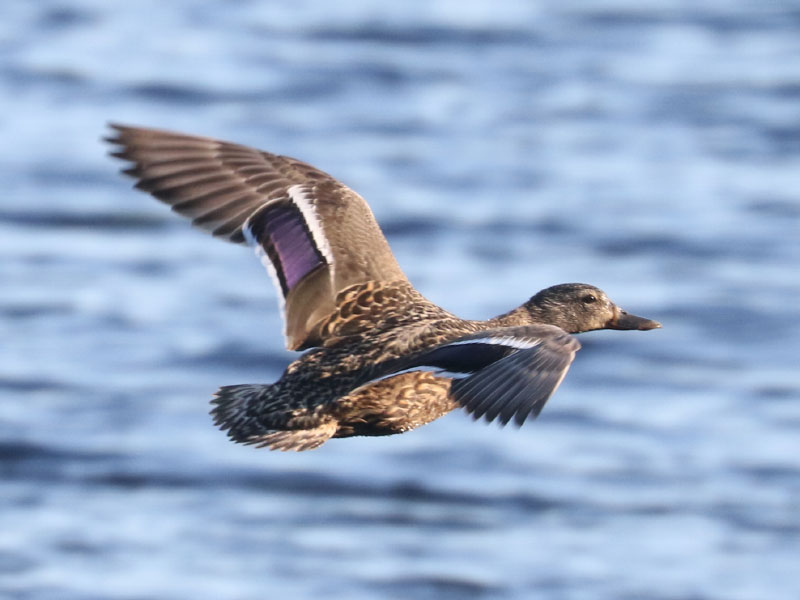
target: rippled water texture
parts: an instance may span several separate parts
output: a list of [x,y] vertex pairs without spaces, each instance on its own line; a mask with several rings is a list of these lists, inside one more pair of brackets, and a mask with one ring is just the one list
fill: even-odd
[[[0,597],[27,599],[484,598],[757,600],[800,597],[800,325],[800,8],[796,2],[648,2],[313,2],[120,2],[3,2],[0,23],[0,180],[0,581]],[[109,120],[218,136],[302,158],[336,175],[368,198],[407,274],[426,296],[463,316],[481,319],[514,307],[540,288],[559,282],[588,281],[605,289],[622,307],[664,323],[663,331],[588,333],[572,370],[539,419],[519,430],[484,426],[459,413],[400,437],[332,441],[315,452],[273,453],[232,445],[210,422],[207,402],[217,385],[275,380],[292,356],[283,349],[277,308],[268,278],[250,252],[200,234],[121,178],[99,140]]]

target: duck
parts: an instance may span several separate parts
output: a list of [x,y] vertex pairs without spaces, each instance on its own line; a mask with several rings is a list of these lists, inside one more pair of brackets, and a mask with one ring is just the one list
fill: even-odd
[[644,331],[660,328],[661,323],[623,311],[600,288],[584,283],[557,284],[539,291],[517,308],[488,320],[464,320],[428,300],[408,281],[364,198],[323,171],[299,160],[212,138],[112,123],[106,140],[112,147],[109,154],[128,163],[122,172],[135,179],[135,187],[155,197],[198,227],[225,241],[252,246],[273,281],[282,313],[286,349],[303,352],[274,383],[237,384],[220,387],[211,399],[213,421],[233,442],[284,451],[303,451],[317,448],[332,438],[397,435],[415,429],[459,408],[477,420],[522,426],[528,418],[535,418],[562,382],[580,346],[574,334],[603,329]]

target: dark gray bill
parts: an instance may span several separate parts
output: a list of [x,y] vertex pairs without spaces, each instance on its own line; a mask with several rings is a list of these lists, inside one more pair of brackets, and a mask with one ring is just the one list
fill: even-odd
[[663,327],[659,322],[630,314],[624,311],[620,311],[617,317],[611,320],[607,326],[608,329],[627,330],[649,330]]

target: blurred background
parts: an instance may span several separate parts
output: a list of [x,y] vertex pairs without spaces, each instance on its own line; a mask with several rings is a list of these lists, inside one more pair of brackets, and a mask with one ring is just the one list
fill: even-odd
[[[10,0],[0,7],[0,253],[0,597],[29,599],[469,598],[628,599],[752,599],[800,597],[800,307],[800,6],[797,2],[471,1],[190,1]],[[570,373],[537,422],[501,430],[456,413],[401,437],[331,441],[319,450],[296,455],[234,446],[210,423],[208,400],[220,384],[274,381],[294,355],[283,350],[277,304],[268,278],[249,250],[212,240],[145,195],[131,190],[101,141],[108,120],[225,138],[303,159],[335,175],[368,199],[405,271],[425,296],[466,318],[486,318],[510,309],[550,284],[583,280],[604,288],[621,307],[664,323],[663,331],[588,333]]]

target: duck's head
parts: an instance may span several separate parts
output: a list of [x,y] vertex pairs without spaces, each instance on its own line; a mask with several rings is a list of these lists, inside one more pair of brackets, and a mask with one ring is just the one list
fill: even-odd
[[523,307],[535,322],[555,325],[571,334],[601,329],[636,330],[648,330],[662,327],[660,323],[628,313],[613,303],[603,291],[592,285],[577,283],[569,283],[556,285],[542,290],[532,297]]

